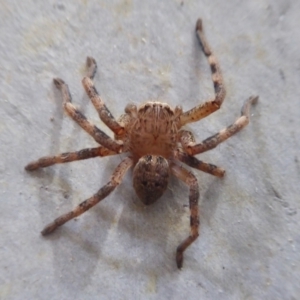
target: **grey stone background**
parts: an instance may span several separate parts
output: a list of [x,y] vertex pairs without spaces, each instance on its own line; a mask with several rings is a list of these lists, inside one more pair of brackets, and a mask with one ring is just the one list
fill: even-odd
[[[74,1],[5,1],[0,1],[0,157],[0,299],[299,299],[300,291],[300,195],[300,141],[300,84],[300,2],[296,0],[260,1],[209,1],[183,0],[149,1],[125,0],[103,1],[90,0]],[[90,196],[106,183],[122,156],[90,160],[55,166],[32,173],[24,172],[24,166],[30,161],[46,155],[95,146],[95,142],[62,112],[60,95],[54,88],[51,78],[59,76],[69,84],[74,102],[100,128],[111,134],[99,120],[81,85],[87,54],[95,57],[100,67],[94,82],[114,116],[120,115],[128,102],[140,103],[150,99],[164,101],[173,106],[180,104],[186,110],[211,97],[213,90],[207,61],[200,48],[194,32],[197,17],[203,18],[207,38],[221,64],[227,89],[227,97],[221,110],[189,127],[200,141],[230,124],[238,117],[243,101],[252,94],[259,94],[260,102],[252,109],[251,124],[240,133],[213,150],[199,157],[205,161],[217,164],[228,171],[224,180],[194,170],[200,184],[201,236],[185,253],[184,269],[178,271],[174,261],[176,247],[189,233],[188,188],[173,178],[167,191],[157,204],[146,208],[140,203],[132,188],[130,172],[117,190],[100,204],[74,221],[69,222],[46,239],[38,233],[46,224]]]

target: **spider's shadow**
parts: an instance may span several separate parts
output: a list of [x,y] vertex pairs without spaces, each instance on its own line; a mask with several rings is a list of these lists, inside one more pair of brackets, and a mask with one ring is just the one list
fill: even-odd
[[[118,266],[130,274],[136,273],[155,274],[159,275],[160,277],[173,272],[178,272],[175,262],[175,252],[176,248],[181,241],[189,235],[189,219],[190,213],[188,207],[188,188],[175,178],[170,181],[170,187],[158,202],[146,207],[142,204],[134,193],[133,187],[128,184],[123,184],[124,188],[120,187],[115,193],[114,202],[117,198],[121,198],[119,201],[124,203],[121,217],[117,225],[118,238],[115,242],[119,245],[122,258],[116,256],[112,254],[101,253],[101,260],[108,263],[109,265]],[[210,183],[208,188],[201,198],[202,202],[200,206],[201,214],[204,220],[204,224],[209,222],[217,207],[219,191],[221,187],[220,180],[216,178],[206,180]],[[201,261],[201,243],[200,238],[185,252],[185,264],[191,266],[191,260]],[[106,222],[111,223],[114,218],[115,213],[115,207],[111,207],[110,211],[100,205],[94,209],[94,213],[99,217],[99,222]],[[99,230],[94,228],[95,234]],[[125,200],[124,195],[128,195]]]
[[[53,248],[54,266],[57,279],[62,277],[65,279],[57,281],[63,284],[75,281],[83,288],[88,284],[91,276],[96,265],[95,262],[99,256],[100,248],[95,246],[93,239],[88,236],[80,235],[64,226],[59,230],[46,238]],[[31,176],[38,177],[41,187],[38,194],[39,202],[39,209],[43,226],[50,222],[54,218],[63,213],[71,210],[74,206],[74,201],[72,204],[72,199],[76,197],[78,190],[73,188],[74,184],[70,182],[69,178],[72,179],[72,166],[68,163],[64,164],[58,165],[30,173]],[[55,117],[53,123],[53,128],[50,138],[51,142],[51,146],[48,154],[57,154],[62,152],[78,150],[77,140],[78,142],[78,134],[84,134],[83,130],[71,119],[64,114],[62,104],[62,95],[53,85],[53,93],[52,97],[55,101],[56,105],[56,109],[53,113]],[[71,138],[64,145],[63,150],[60,149],[61,130],[64,118],[68,119],[69,122],[74,124],[69,135]],[[86,99],[86,95],[81,97],[80,110],[85,115],[87,106],[92,104]],[[105,158],[101,165],[101,168],[105,174],[110,172],[112,168],[105,164]],[[102,235],[100,232],[100,239],[104,238]],[[74,102],[79,102],[73,98]],[[80,264],[76,264],[77,260]],[[105,234],[105,229],[102,234]],[[99,237],[99,230],[97,236]],[[72,93],[72,87],[70,89]],[[53,199],[54,197],[59,199]]]

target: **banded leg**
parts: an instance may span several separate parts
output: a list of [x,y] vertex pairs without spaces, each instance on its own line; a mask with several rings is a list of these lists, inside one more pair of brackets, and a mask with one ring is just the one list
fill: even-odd
[[190,235],[177,247],[176,256],[176,260],[177,266],[180,270],[182,268],[183,260],[183,252],[196,240],[199,235],[199,227],[200,223],[199,216],[199,209],[198,205],[199,191],[198,183],[196,177],[191,173],[182,167],[174,164],[171,167],[172,173],[178,178],[184,182],[189,186],[190,190],[189,196],[190,218],[190,222],[191,230]]
[[85,116],[71,103],[71,96],[67,85],[62,79],[56,78],[53,80],[56,87],[62,92],[63,100],[63,106],[68,115],[80,126],[95,139],[95,141],[102,145],[106,148],[114,152],[119,153],[122,151],[122,145],[108,136],[104,132],[87,120]]
[[28,164],[25,168],[25,170],[30,171],[32,171],[40,168],[44,168],[55,164],[64,163],[75,161],[82,160],[90,158],[107,156],[116,154],[116,153],[101,146],[100,147],[94,148],[89,148],[83,149],[79,151],[73,152],[68,152],[60,154],[56,156],[49,156],[43,157],[39,159]]
[[225,170],[224,169],[212,164],[203,162],[204,161],[199,160],[195,157],[189,155],[179,150],[177,150],[175,154],[175,158],[191,167],[210,174],[220,178],[224,176],[225,172]]
[[196,145],[192,143],[185,145],[186,152],[190,155],[195,155],[209,150],[215,148],[219,144],[238,132],[242,129],[249,123],[250,115],[250,106],[258,102],[258,96],[254,97],[253,96],[246,100],[242,108],[241,112],[241,116],[233,124],[222,130],[218,133],[206,139],[200,143]]
[[94,206],[109,195],[121,182],[127,170],[132,166],[133,162],[131,158],[127,157],[119,164],[113,173],[109,182],[105,185],[95,194],[90,198],[86,200],[81,203],[71,211],[59,217],[45,227],[42,231],[42,235],[46,235],[51,233],[58,227],[62,225],[68,221],[82,214],[86,211]]
[[196,26],[196,32],[200,42],[202,49],[208,60],[211,70],[214,87],[215,96],[214,99],[208,101],[195,107],[192,109],[182,114],[180,118],[181,126],[182,126],[188,123],[195,122],[205,117],[219,109],[221,106],[225,97],[226,93],[222,76],[219,64],[210,47],[206,39],[205,35],[203,31],[202,20],[198,19]]
[[91,100],[98,113],[101,120],[117,135],[119,135],[123,133],[124,129],[115,119],[108,109],[103,101],[100,97],[96,89],[92,80],[94,77],[97,69],[97,65],[95,59],[91,57],[87,57],[87,61],[86,62],[88,69],[88,76],[84,77],[82,81],[83,86],[87,94]]

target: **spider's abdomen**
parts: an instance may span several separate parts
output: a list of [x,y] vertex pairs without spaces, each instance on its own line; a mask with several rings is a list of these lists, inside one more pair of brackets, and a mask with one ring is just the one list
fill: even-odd
[[166,103],[154,102],[147,102],[138,109],[137,113],[137,117],[131,125],[130,136],[130,150],[135,156],[140,157],[149,154],[156,155],[160,155],[166,158],[169,157],[176,146],[177,140],[177,125],[179,113],[175,110],[175,113]]
[[168,185],[169,173],[169,166],[168,161],[164,158],[160,156],[150,155],[144,155],[137,163],[133,171],[133,185],[137,195],[146,206],[153,203],[162,196]]

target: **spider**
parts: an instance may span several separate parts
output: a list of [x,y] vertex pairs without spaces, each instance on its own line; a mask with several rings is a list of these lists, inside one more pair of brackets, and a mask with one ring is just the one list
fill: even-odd
[[202,20],[198,19],[196,26],[196,31],[202,49],[208,60],[211,71],[215,94],[214,98],[185,112],[177,105],[174,110],[168,104],[155,101],[147,102],[138,107],[132,104],[126,105],[125,112],[117,121],[112,115],[99,95],[93,83],[97,67],[96,61],[91,57],[87,57],[87,76],[82,79],[83,86],[98,113],[100,118],[110,129],[114,134],[114,139],[107,135],[88,120],[72,103],[68,85],[61,79],[57,78],[53,80],[57,89],[61,91],[63,100],[63,107],[67,114],[101,146],[93,148],[87,148],[79,151],[63,153],[56,156],[46,156],[28,164],[24,169],[31,171],[60,163],[64,163],[96,157],[102,157],[127,152],[128,156],[116,167],[108,183],[101,188],[91,197],[81,203],[71,211],[60,216],[42,230],[42,235],[47,235],[68,221],[84,213],[109,195],[121,182],[127,170],[133,167],[133,186],[138,196],[145,205],[152,204],[162,196],[167,187],[170,175],[172,174],[185,183],[189,188],[190,225],[191,230],[189,236],[180,243],[176,251],[176,259],[177,267],[181,269],[183,262],[183,253],[198,237],[200,224],[198,203],[199,189],[196,177],[179,163],[183,163],[191,167],[218,177],[224,177],[225,170],[212,164],[201,161],[193,156],[212,149],[245,127],[249,122],[250,106],[256,103],[259,97],[253,96],[246,100],[242,108],[240,117],[231,125],[197,144],[192,133],[181,128],[186,124],[198,121],[216,111],[220,108],[225,97],[225,89],[219,65],[207,41],[203,31]]

